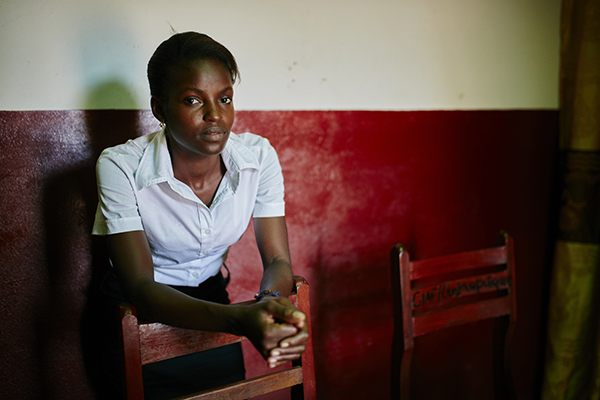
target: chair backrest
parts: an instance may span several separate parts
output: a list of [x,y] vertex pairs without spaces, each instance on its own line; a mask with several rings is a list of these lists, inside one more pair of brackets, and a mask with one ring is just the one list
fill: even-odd
[[[158,323],[142,323],[137,319],[135,309],[131,304],[120,305],[121,327],[126,394],[128,400],[144,400],[142,373],[142,365],[210,349],[245,340],[247,338],[224,333],[189,330],[177,328]],[[293,362],[290,368],[262,376],[234,383],[209,390],[192,394],[180,399],[247,399],[291,386],[292,399],[316,399],[316,390],[312,341],[311,337],[300,360]],[[310,315],[309,288],[308,283],[301,277],[295,276],[295,291],[288,299],[306,314],[310,333],[311,326]]]
[[502,244],[489,248],[416,261],[411,261],[408,252],[399,244],[392,249],[390,259],[394,314],[394,337],[393,341],[391,381],[392,398],[410,399],[410,371],[415,337],[454,326],[487,319],[501,317],[496,320],[494,335],[494,389],[496,399],[515,398],[510,367],[510,356],[511,342],[517,315],[513,239],[503,231],[500,236]]

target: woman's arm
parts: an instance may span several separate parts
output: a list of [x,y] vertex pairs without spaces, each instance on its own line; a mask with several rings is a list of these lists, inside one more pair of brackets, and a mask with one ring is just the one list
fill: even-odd
[[286,223],[284,217],[272,217],[268,218],[254,218],[254,227],[257,244],[262,260],[264,271],[260,286],[260,290],[269,290],[273,292],[279,292],[281,297],[277,298],[270,296],[263,297],[259,302],[276,303],[286,308],[284,312],[285,319],[278,318],[283,323],[295,328],[295,333],[279,342],[279,346],[271,351],[267,360],[271,367],[277,366],[300,357],[305,348],[309,333],[305,314],[300,311],[286,298],[290,293],[293,283],[293,277],[290,258]]
[[291,266],[286,222],[284,217],[273,217],[271,218],[254,218],[254,226],[257,245],[261,256],[264,270],[260,286],[260,290],[270,290],[274,292],[280,292],[280,295],[285,297],[289,296],[293,283],[293,276]]
[[155,282],[152,259],[147,240],[143,231],[134,231],[107,236],[111,259],[123,290],[128,299],[134,304],[141,318],[189,329],[226,332],[248,337],[265,359],[283,338],[296,334],[297,328],[290,324],[278,322],[292,319],[289,306],[283,302],[258,302],[249,306],[224,305],[195,299],[161,283]]

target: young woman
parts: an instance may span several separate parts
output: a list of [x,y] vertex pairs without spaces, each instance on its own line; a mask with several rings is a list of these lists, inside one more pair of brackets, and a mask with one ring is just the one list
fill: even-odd
[[[235,59],[225,47],[203,34],[189,32],[174,35],[158,47],[148,64],[152,112],[164,128],[160,130],[104,151],[97,162],[99,202],[93,234],[106,235],[114,276],[107,279],[105,293],[117,300],[123,297],[134,304],[141,318],[184,328],[227,332],[248,337],[270,366],[274,367],[300,357],[308,337],[305,315],[293,306],[287,299],[293,284],[284,213],[284,191],[282,174],[276,153],[267,140],[251,133],[236,135],[230,131],[234,121],[233,86],[239,75]],[[244,369],[239,345],[233,345],[220,353],[195,355],[170,365],[151,364],[143,370],[146,398],[163,398],[243,379]],[[239,240],[252,216],[264,273],[254,304],[247,306],[230,305],[221,269],[230,246]]]

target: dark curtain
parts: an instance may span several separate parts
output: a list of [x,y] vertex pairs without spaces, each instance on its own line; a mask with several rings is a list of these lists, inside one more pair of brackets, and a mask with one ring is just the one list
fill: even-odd
[[591,399],[600,400],[600,158],[600,0],[562,0],[561,39],[560,114],[561,121],[562,191],[559,231],[555,249],[548,317],[548,340],[542,396],[543,400],[574,400]]

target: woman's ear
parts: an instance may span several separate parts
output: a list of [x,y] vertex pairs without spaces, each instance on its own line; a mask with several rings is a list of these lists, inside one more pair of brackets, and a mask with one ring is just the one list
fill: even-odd
[[158,99],[152,95],[151,100],[151,106],[152,112],[156,119],[162,123],[166,123],[164,114],[162,106]]

